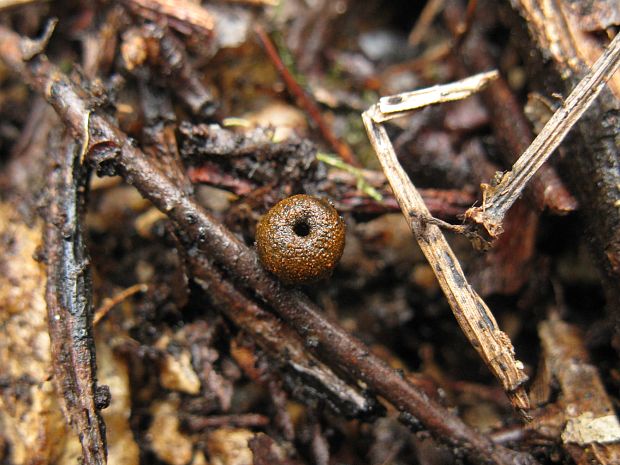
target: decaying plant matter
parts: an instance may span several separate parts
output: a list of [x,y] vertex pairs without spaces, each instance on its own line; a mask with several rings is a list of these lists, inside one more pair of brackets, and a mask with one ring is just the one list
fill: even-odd
[[[0,6],[0,357],[0,464],[172,464],[485,463],[507,465],[544,463],[611,464],[618,460],[620,433],[613,393],[619,384],[611,349],[615,288],[614,219],[583,215],[584,227],[595,230],[592,252],[605,279],[599,280],[579,246],[575,209],[604,213],[608,207],[590,206],[600,196],[614,197],[609,182],[578,192],[579,205],[561,178],[572,176],[570,164],[549,161],[552,150],[574,151],[570,128],[577,120],[582,134],[605,138],[609,165],[595,167],[601,173],[617,168],[618,129],[610,115],[602,126],[592,114],[607,111],[617,86],[618,24],[595,19],[610,9],[604,0],[578,11],[560,1],[552,2],[576,35],[580,16],[589,32],[586,52],[550,43],[547,4],[446,0],[406,6],[383,2],[320,2],[128,0],[111,4],[9,2]],[[346,246],[338,267],[303,285],[281,280],[262,266],[254,243],[259,220],[274,204],[297,193],[330,200],[346,224]],[[527,92],[559,84],[537,76],[532,50],[552,59],[566,81],[566,103],[538,112],[540,134],[528,148],[534,134],[522,110]],[[533,43],[506,25],[523,24],[520,14],[533,34]],[[499,178],[521,152],[528,161],[537,152],[535,164],[519,162]],[[586,98],[577,111],[572,107],[574,93]],[[466,240],[493,248],[483,255]],[[568,230],[562,241],[550,239],[561,228]],[[604,295],[613,318],[601,311]],[[516,125],[505,120],[516,111]],[[480,190],[495,175],[497,183]],[[585,300],[594,310],[582,313]]]

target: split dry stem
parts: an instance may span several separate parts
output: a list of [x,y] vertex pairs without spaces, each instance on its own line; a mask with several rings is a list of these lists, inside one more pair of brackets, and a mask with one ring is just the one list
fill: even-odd
[[459,324],[466,336],[504,388],[514,407],[524,415],[529,408],[529,400],[523,385],[528,379],[524,372],[522,363],[515,359],[514,349],[507,335],[500,330],[492,313],[483,300],[468,283],[459,263],[436,221],[427,221],[432,217],[420,194],[400,164],[383,123],[392,118],[405,115],[410,111],[429,105],[466,98],[482,89],[497,76],[496,70],[477,75],[452,83],[383,98],[362,115],[371,143],[404,215],[421,249],[431,266]]

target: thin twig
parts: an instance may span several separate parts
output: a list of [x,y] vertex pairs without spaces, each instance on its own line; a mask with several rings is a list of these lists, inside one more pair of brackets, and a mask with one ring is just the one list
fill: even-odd
[[103,303],[94,311],[93,325],[97,325],[107,314],[111,309],[131,296],[140,292],[146,292],[148,289],[148,285],[144,284],[135,284],[113,296],[113,297],[104,299]]
[[[302,293],[285,287],[263,269],[254,250],[250,249],[203,208],[193,197],[182,191],[141,152],[121,131],[95,110],[91,115],[89,159],[102,172],[118,172],[158,208],[169,216],[180,230],[195,242],[200,251],[222,267],[238,284],[255,293],[257,297],[265,302],[300,334],[307,348],[327,364],[350,377],[359,381],[394,405],[413,426],[426,427],[439,439],[452,445],[469,456],[474,462],[508,465],[537,463],[529,454],[516,452],[494,444],[488,438],[469,427],[455,415],[427,396],[371,352],[369,348],[323,316],[321,310]],[[31,62],[24,63],[19,49],[20,37],[8,29],[0,26],[0,57],[53,106],[70,131],[80,136],[83,129],[82,120],[87,108],[82,91],[42,55]]]
[[371,142],[396,198],[419,245],[431,266],[459,324],[467,337],[502,385],[515,407],[523,413],[529,406],[529,401],[523,385],[527,378],[521,363],[514,358],[514,350],[508,336],[500,330],[492,314],[484,302],[468,283],[458,261],[437,224],[428,220],[431,216],[421,196],[401,166],[382,122],[396,116],[401,116],[411,109],[466,97],[479,90],[498,75],[494,72],[480,74],[451,84],[384,98],[361,115]]
[[472,27],[478,2],[477,0],[469,0],[467,6],[465,14],[465,19],[461,22],[457,28],[456,33],[454,39],[454,45],[453,49],[459,49],[461,45],[466,38]]
[[408,42],[411,47],[415,47],[421,43],[428,34],[428,31],[430,26],[440,12],[444,5],[445,0],[429,0],[424,7],[417,20],[408,37]]
[[[436,63],[443,59],[451,52],[458,49],[467,36],[472,27],[473,22],[477,5],[477,0],[469,0],[466,11],[463,15],[464,19],[459,22],[453,39],[432,47],[425,51],[423,55],[410,62],[407,62],[393,66],[388,69],[388,73],[397,70],[416,70],[424,68],[430,62]],[[415,47],[421,43],[432,22],[445,6],[445,0],[430,0],[426,4],[408,38],[408,42],[410,46]],[[387,74],[384,70],[384,75]]]
[[491,240],[497,237],[502,231],[502,221],[507,211],[519,197],[527,183],[540,167],[551,155],[572,127],[579,119],[597,97],[607,81],[620,68],[620,34],[617,34],[600,58],[596,61],[591,70],[580,82],[571,93],[561,107],[550,119],[539,134],[528,148],[515,163],[511,171],[504,173],[497,184],[483,184],[483,206],[472,208],[466,212],[466,219],[473,223],[473,227],[478,229],[483,228],[480,232],[488,234]]
[[261,26],[257,24],[255,31],[269,58],[276,68],[293,97],[297,100],[299,105],[303,108],[318,128],[322,136],[346,163],[359,167],[359,162],[349,146],[334,135],[331,129],[325,121],[318,106],[301,87],[282,61],[273,43],[267,34]]

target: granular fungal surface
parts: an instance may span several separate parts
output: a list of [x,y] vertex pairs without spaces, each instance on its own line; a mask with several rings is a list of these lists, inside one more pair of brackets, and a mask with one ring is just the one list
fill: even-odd
[[345,243],[345,224],[335,208],[326,200],[307,195],[295,195],[281,201],[266,213],[257,226],[256,240],[259,256],[265,268],[289,284],[314,282],[330,275],[342,255]]

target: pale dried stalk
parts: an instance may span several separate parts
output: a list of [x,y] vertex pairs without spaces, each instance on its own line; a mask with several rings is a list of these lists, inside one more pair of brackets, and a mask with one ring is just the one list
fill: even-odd
[[[515,408],[523,412],[529,408],[529,401],[523,385],[527,379],[522,363],[515,359],[513,347],[507,335],[499,329],[494,317],[482,299],[468,283],[457,259],[438,226],[434,222],[421,196],[401,166],[385,129],[381,123],[392,117],[404,115],[408,109],[464,98],[478,91],[498,75],[494,72],[484,73],[450,84],[384,98],[363,113],[362,117],[372,145],[399,204],[419,245],[432,268],[459,324],[468,339],[503,386]],[[386,115],[383,109],[393,112]]]
[[562,105],[550,119],[539,134],[512,167],[511,171],[504,173],[496,185],[483,184],[483,204],[479,207],[470,208],[465,215],[466,219],[482,227],[492,240],[502,233],[502,224],[504,217],[509,209],[520,196],[527,183],[563,140],[567,133],[594,101],[606,83],[620,67],[620,34],[617,34],[605,51],[594,64],[591,70],[574,89]]
[[412,110],[417,109],[434,104],[464,99],[473,94],[478,92],[483,88],[491,81],[497,78],[499,74],[496,70],[478,74],[453,83],[438,85],[414,91],[384,97],[380,98],[378,105],[375,105],[378,110],[373,116],[373,121],[380,123],[408,114]]

